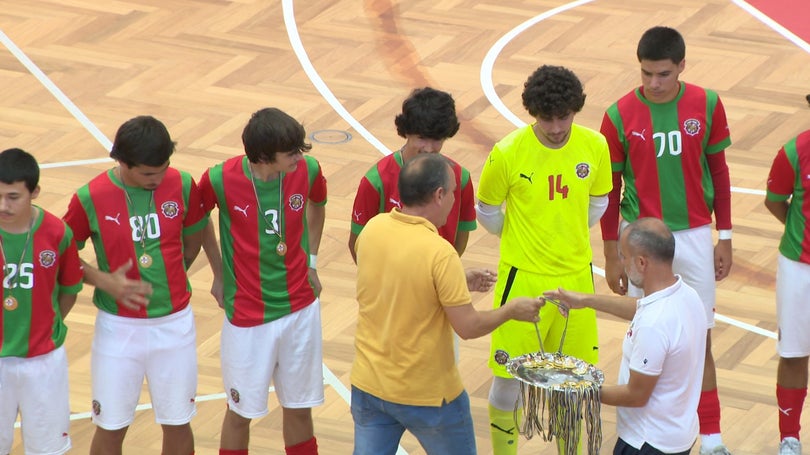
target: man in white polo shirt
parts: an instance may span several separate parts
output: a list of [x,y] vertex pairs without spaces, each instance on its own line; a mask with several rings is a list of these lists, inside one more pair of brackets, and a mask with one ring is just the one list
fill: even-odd
[[676,242],[669,228],[660,220],[653,218],[641,218],[627,226],[621,234],[619,255],[628,278],[633,285],[643,289],[645,297],[638,300],[621,296],[601,296],[560,290],[547,292],[545,297],[559,300],[569,308],[591,307],[631,321],[623,345],[623,356],[617,385],[603,386],[601,390],[601,403],[617,406],[617,432],[619,437],[613,455],[652,455],[667,454],[688,455],[698,433],[697,407],[700,396],[704,364],[706,320],[702,302],[696,292],[671,270]]

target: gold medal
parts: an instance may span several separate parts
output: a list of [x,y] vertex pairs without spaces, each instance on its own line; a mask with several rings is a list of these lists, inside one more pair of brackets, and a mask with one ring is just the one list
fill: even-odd
[[281,241],[280,241],[276,249],[277,253],[280,257],[285,255],[287,251],[287,247],[285,242]]
[[12,296],[8,296],[10,297],[6,297],[3,301],[3,306],[5,310],[11,311],[15,310],[18,306],[18,302],[16,298]]
[[143,253],[138,259],[140,266],[144,268],[148,268],[152,266],[153,261],[152,257],[148,254],[147,253]]

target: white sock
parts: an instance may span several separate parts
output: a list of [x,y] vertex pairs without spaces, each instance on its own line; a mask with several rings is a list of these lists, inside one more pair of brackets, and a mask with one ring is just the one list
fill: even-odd
[[723,445],[722,437],[720,433],[713,434],[700,434],[701,442],[701,446],[704,448],[711,449],[718,446]]

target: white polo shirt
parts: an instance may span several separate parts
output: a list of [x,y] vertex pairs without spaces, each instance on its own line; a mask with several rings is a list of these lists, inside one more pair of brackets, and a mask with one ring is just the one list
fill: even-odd
[[618,384],[628,384],[631,369],[640,374],[660,377],[645,407],[617,407],[617,432],[620,438],[638,450],[645,442],[666,453],[676,453],[688,450],[695,441],[698,431],[697,405],[700,397],[704,365],[706,341],[706,318],[702,302],[695,291],[677,276],[677,282],[669,287],[638,300],[636,313],[630,325],[623,343],[623,356],[619,374]]

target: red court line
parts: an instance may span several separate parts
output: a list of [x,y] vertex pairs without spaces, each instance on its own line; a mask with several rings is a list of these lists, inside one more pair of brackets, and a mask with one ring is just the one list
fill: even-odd
[[807,43],[810,43],[810,1],[806,0],[747,0],[748,3],[784,27]]

